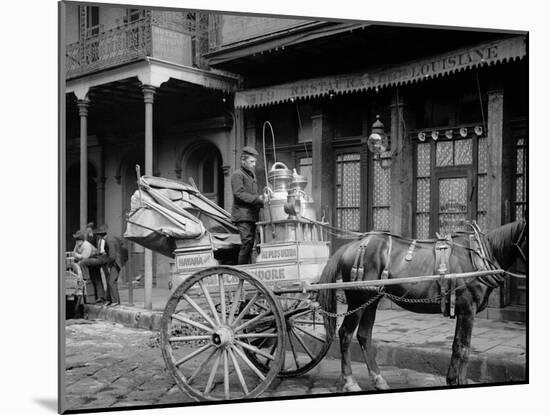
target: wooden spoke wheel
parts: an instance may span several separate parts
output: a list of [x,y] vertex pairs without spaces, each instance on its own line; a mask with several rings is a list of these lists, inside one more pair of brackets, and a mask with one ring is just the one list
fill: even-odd
[[[294,377],[306,373],[317,365],[327,354],[331,345],[335,330],[335,320],[322,315],[312,306],[312,302],[302,296],[292,296],[287,295],[278,297],[285,317],[287,345],[283,367],[279,373],[278,377]],[[250,354],[250,360],[263,372],[269,371],[272,362],[258,354]],[[263,350],[268,350],[271,346],[268,339],[254,339],[255,346]],[[274,327],[257,327],[259,331],[268,333],[273,332]]]
[[[257,397],[268,387],[280,370],[284,360],[285,344],[285,321],[277,297],[256,278],[245,272],[232,267],[220,266],[200,271],[186,279],[173,293],[167,302],[161,323],[161,349],[168,370],[180,388],[194,399],[203,401],[245,399]],[[251,356],[256,360],[260,358],[270,362],[268,369],[262,372],[251,360]],[[269,339],[270,349],[257,348],[254,343]],[[265,326],[271,327],[268,333],[264,330]]]

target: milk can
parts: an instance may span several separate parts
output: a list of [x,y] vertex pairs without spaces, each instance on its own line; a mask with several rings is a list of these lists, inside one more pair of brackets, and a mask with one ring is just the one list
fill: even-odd
[[284,163],[280,162],[275,162],[268,174],[268,179],[270,186],[273,191],[268,201],[264,205],[264,209],[267,210],[266,215],[274,221],[283,220],[288,219],[288,214],[284,212],[284,205],[287,201],[288,191],[293,178],[292,171],[288,169]]

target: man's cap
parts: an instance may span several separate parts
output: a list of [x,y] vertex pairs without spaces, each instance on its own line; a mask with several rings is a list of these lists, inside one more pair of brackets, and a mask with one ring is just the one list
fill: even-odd
[[73,238],[77,240],[84,240],[85,238],[83,232],[79,230],[78,230],[73,234]]
[[90,222],[87,224],[87,228],[91,228],[93,229],[95,224],[93,223],[95,222]]
[[258,157],[259,155],[259,154],[256,150],[256,149],[250,146],[244,146],[242,150],[242,154],[253,155],[251,156]]
[[108,228],[106,224],[104,224],[97,228],[98,229],[94,230],[94,234],[106,234],[107,232],[107,228]]

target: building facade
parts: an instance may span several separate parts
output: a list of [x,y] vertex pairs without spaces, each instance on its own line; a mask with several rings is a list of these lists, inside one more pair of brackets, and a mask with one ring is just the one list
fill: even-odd
[[[192,181],[214,201],[229,210],[232,200],[228,178],[238,164],[238,149],[247,143],[267,151],[266,167],[279,160],[308,177],[308,189],[317,203],[317,214],[336,227],[361,232],[377,229],[422,239],[464,228],[464,220],[476,220],[484,231],[525,217],[527,206],[528,85],[527,38],[525,33],[472,31],[222,14],[208,15],[197,12],[166,12],[102,7],[98,9],[67,4],[67,231],[74,230],[88,221],[105,222],[118,234],[122,234],[130,195],[135,189],[136,163],[149,174]],[[491,310],[523,310],[526,302],[525,287],[511,281],[492,295]],[[383,152],[372,153],[367,140],[377,119],[382,122],[388,139]],[[169,271],[168,259],[153,257],[153,270],[159,284],[163,284]],[[331,242],[334,249],[347,240],[338,233]],[[87,160],[86,179],[82,179],[82,160]],[[275,149],[269,129],[266,133],[266,122],[274,129]]]

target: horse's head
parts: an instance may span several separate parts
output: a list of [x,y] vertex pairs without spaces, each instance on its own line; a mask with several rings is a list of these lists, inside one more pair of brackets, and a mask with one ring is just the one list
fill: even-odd
[[513,245],[517,250],[519,257],[524,263],[526,266],[527,262],[528,243],[527,230],[527,225],[525,220],[517,222],[517,227],[518,233],[517,238]]
[[487,234],[487,239],[491,247],[492,253],[502,268],[507,269],[519,258],[526,266],[528,249],[527,222],[523,220],[510,223],[490,231]]

